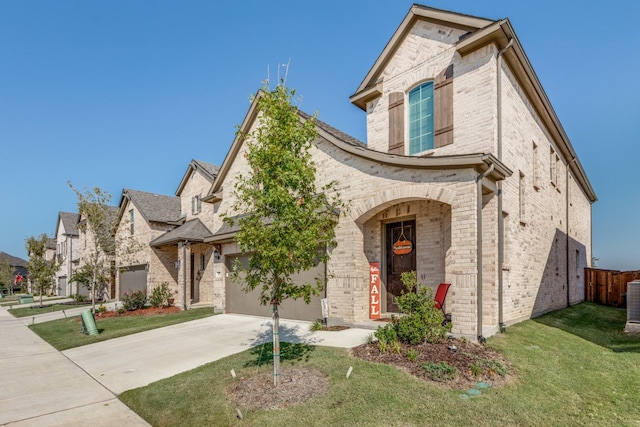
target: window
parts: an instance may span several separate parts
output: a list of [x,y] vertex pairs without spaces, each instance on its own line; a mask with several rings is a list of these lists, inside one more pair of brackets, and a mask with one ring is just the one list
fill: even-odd
[[539,162],[538,157],[538,146],[534,141],[532,144],[532,175],[533,187],[537,192],[540,188],[539,183],[539,175],[538,166]]
[[555,186],[557,183],[557,164],[559,160],[558,156],[553,148],[550,148],[550,178],[551,184]]
[[201,260],[201,265],[200,270],[204,271],[206,266],[206,258],[204,252],[203,254],[202,252],[200,262]]
[[201,212],[202,206],[201,195],[199,194],[191,198],[191,205],[192,214],[197,214]]
[[525,188],[526,184],[525,175],[520,171],[519,178],[519,213],[520,221],[523,225],[525,222],[525,209],[526,205],[525,198]]
[[130,235],[133,235],[134,233],[134,211],[132,208],[129,212],[130,228]]
[[410,91],[408,96],[409,108],[409,154],[412,155],[434,148],[434,87],[433,82],[427,82],[418,86]]

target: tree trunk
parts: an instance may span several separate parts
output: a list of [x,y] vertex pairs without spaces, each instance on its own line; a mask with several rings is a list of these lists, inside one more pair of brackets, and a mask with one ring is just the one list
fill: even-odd
[[272,304],[273,308],[273,325],[272,329],[273,345],[273,374],[274,386],[277,387],[280,385],[280,351],[279,328],[279,322],[278,303],[275,299]]

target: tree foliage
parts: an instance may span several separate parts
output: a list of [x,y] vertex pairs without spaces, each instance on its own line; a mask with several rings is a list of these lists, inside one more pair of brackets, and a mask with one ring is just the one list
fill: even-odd
[[56,273],[62,264],[62,260],[58,260],[55,256],[52,260],[46,260],[46,252],[48,237],[46,234],[42,234],[38,237],[29,237],[26,241],[25,247],[29,256],[29,260],[27,263],[27,269],[29,273],[29,278],[32,288],[38,291],[40,298],[40,305],[42,305],[42,297],[46,292],[55,288],[56,284]]
[[317,135],[315,115],[303,121],[294,102],[295,91],[281,83],[272,91],[266,85],[255,100],[258,113],[258,126],[250,133],[237,132],[245,145],[244,155],[250,168],[249,174],[237,176],[234,186],[234,201],[231,212],[223,215],[224,221],[240,228],[235,238],[242,252],[249,254],[248,266],[244,266],[238,261],[234,267],[234,278],[238,281],[241,277],[248,291],[258,288],[261,292],[261,304],[272,304],[274,315],[274,383],[278,385],[276,356],[279,350],[277,338],[278,307],[283,300],[303,298],[307,303],[323,289],[324,283],[320,277],[313,283],[293,283],[292,276],[329,259],[327,248],[335,246],[335,228],[340,210],[345,207],[336,189],[337,183],[333,181],[319,188],[316,179],[316,166],[312,159],[312,148]]
[[76,270],[71,279],[85,285],[90,289],[91,300],[95,311],[95,304],[96,290],[103,291],[112,276],[112,270],[116,255],[127,256],[138,251],[140,247],[138,243],[131,240],[116,240],[115,234],[117,219],[117,212],[115,208],[109,205],[112,195],[96,186],[91,190],[84,188],[80,191],[69,182],[67,183],[76,195],[78,200],[78,211],[80,218],[78,228],[86,237],[86,243],[80,258],[80,268]]
[[13,284],[15,278],[14,269],[7,260],[0,260],[0,292],[4,292],[8,289],[12,289]]
[[260,287],[262,304],[279,303],[288,298],[303,298],[308,302],[312,294],[317,294],[322,290],[323,282],[296,284],[291,279],[294,274],[308,269],[328,260],[329,255],[325,248],[335,246],[335,227],[338,212],[345,206],[335,189],[337,182],[331,182],[319,188],[316,182],[316,167],[312,159],[311,149],[316,137],[315,116],[302,122],[296,106],[291,103],[296,92],[280,84],[271,92],[265,86],[256,99],[260,125],[252,133],[246,134],[239,132],[246,145],[245,157],[250,167],[250,174],[238,176],[234,188],[235,203],[232,209],[238,216],[225,215],[223,220],[232,225],[237,224],[240,229],[235,237],[242,251],[250,254],[248,266],[235,265],[235,277],[242,276],[249,290]]

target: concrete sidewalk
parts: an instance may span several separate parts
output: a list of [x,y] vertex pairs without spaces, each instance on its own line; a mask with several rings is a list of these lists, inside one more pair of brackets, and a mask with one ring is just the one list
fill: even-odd
[[[18,318],[23,324],[28,325],[46,322],[53,320],[61,319],[67,317],[80,316],[82,312],[92,309],[92,305],[86,305],[79,307],[72,307],[66,310],[61,311],[57,311]],[[96,304],[96,308],[103,304],[108,310],[117,310],[118,307],[122,307],[122,303],[118,302],[111,302],[109,303],[102,303]]]
[[0,425],[23,426],[111,426],[115,425],[144,426],[148,424],[116,398],[114,394],[97,382],[79,367],[40,338],[20,321],[9,314],[5,308],[0,308],[0,384]]
[[[202,365],[245,350],[261,343],[271,341],[271,318],[226,314],[206,318],[114,339],[67,350],[62,353],[73,361],[115,394],[119,394],[127,390],[144,386],[148,384],[195,368]],[[353,328],[337,332],[320,331],[316,332],[309,332],[311,322],[280,320],[280,339],[284,342],[301,342],[315,345],[350,348],[363,343],[372,330]]]

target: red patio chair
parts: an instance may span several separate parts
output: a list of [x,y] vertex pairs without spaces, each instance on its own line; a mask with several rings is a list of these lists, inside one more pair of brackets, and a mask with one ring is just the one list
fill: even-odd
[[448,290],[451,284],[445,283],[440,283],[437,289],[434,299],[436,308],[442,310],[443,314],[446,316],[444,309],[444,304]]

